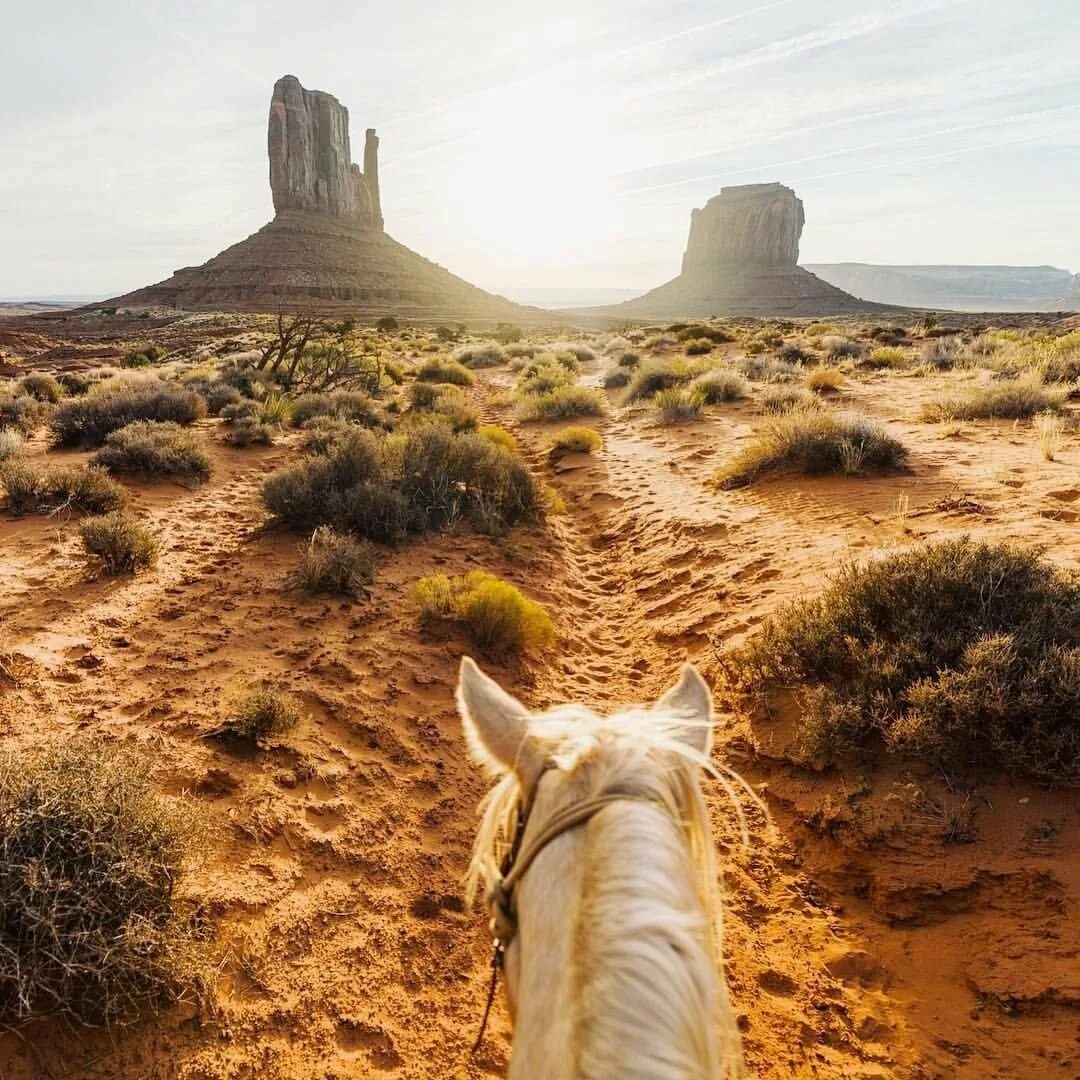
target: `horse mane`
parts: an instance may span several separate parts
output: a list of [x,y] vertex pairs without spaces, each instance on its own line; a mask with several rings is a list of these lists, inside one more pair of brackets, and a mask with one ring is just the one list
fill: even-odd
[[[722,961],[723,905],[709,816],[699,781],[699,770],[704,770],[722,785],[737,818],[744,844],[750,841],[741,795],[745,793],[756,807],[763,808],[760,799],[735,771],[715,763],[685,738],[689,730],[708,726],[674,710],[633,708],[602,717],[581,706],[568,705],[532,717],[527,736],[560,771],[569,774],[586,761],[597,769],[596,786],[609,790],[625,786],[647,793],[650,799],[664,808],[685,842],[696,874],[695,886],[706,919],[705,952],[716,978],[720,1060],[727,1062],[727,1076],[742,1076],[741,1038],[729,1000]],[[518,826],[524,795],[515,770],[506,770],[481,804],[481,821],[467,875],[467,893],[470,903],[500,880],[500,871]],[[686,958],[669,949],[670,962],[686,964]],[[617,906],[615,895],[602,899],[607,908]],[[673,926],[680,914],[672,911]]]

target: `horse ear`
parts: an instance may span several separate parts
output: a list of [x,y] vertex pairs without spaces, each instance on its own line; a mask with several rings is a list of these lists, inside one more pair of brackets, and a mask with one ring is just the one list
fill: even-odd
[[500,773],[512,768],[523,776],[532,767],[526,739],[530,716],[524,706],[481,671],[473,660],[467,656],[462,658],[457,691],[457,703],[467,741],[474,759]]
[[713,738],[713,713],[711,692],[706,682],[693,665],[688,663],[683,666],[679,681],[657,701],[655,709],[677,713],[688,722],[680,738],[706,757],[710,754]]

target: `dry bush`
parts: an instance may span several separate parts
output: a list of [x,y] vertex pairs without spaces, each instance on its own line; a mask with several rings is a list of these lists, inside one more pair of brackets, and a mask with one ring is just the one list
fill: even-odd
[[915,548],[862,567],[846,567],[817,598],[791,604],[766,623],[759,634],[724,660],[727,677],[735,688],[746,692],[800,686],[808,692],[799,727],[809,749],[820,754],[873,745],[881,738],[888,749],[954,765],[982,762],[1020,771],[1052,783],[1080,783],[1080,576],[1047,563],[1037,553],[1006,543],[978,543],[965,538]]
[[51,403],[57,403],[64,395],[64,389],[58,380],[51,374],[44,372],[31,372],[21,378],[16,386],[19,393],[30,397],[40,402]]
[[99,468],[74,466],[50,466],[37,461],[13,458],[0,465],[0,487],[4,488],[7,510],[13,514],[74,512],[100,514],[115,510],[125,505],[127,498],[126,490]]
[[331,417],[323,416],[314,418],[305,425],[304,435],[301,446],[304,452],[315,454],[325,454],[339,446],[357,428],[349,422]]
[[682,358],[662,359],[655,358],[644,362],[636,368],[624,397],[626,403],[647,400],[660,391],[679,386],[690,381],[696,371]]
[[820,338],[826,335],[835,335],[839,333],[839,328],[834,324],[823,322],[811,322],[802,330],[805,336],[812,339]]
[[325,454],[292,464],[270,475],[262,489],[262,501],[275,517],[294,528],[311,529],[324,524],[374,540],[395,542],[410,534],[437,530],[464,519],[481,531],[498,532],[520,522],[537,520],[543,513],[542,491],[525,466],[511,452],[474,433],[455,434],[442,424],[424,422],[387,436],[364,430],[353,431]]
[[[329,417],[371,428],[387,428],[391,426],[380,404],[369,395],[361,391],[338,390],[325,393],[302,394],[291,403],[290,422],[297,427],[305,426],[317,417]],[[426,384],[414,384],[429,389],[436,389]]]
[[894,346],[883,346],[874,349],[860,361],[863,366],[873,369],[901,368],[907,365],[907,353],[904,349]]
[[594,429],[582,426],[571,426],[560,430],[551,436],[549,444],[553,451],[560,452],[591,453],[601,448],[602,444],[601,436]]
[[477,433],[489,441],[511,453],[516,453],[518,446],[517,440],[511,433],[501,426],[492,424],[484,424],[477,427]]
[[497,341],[489,341],[476,344],[467,344],[459,346],[451,352],[450,358],[467,368],[474,369],[501,366],[509,360],[507,353]]
[[410,392],[411,408],[405,420],[427,423],[436,422],[446,424],[454,433],[475,430],[479,422],[478,413],[468,403],[460,388],[448,385],[435,386],[424,383],[414,383]]
[[103,515],[84,519],[80,525],[80,533],[83,546],[87,554],[100,561],[106,573],[111,576],[134,572],[149,567],[155,562],[159,547],[155,538],[132,513],[124,510],[118,510]]
[[139,420],[170,421],[181,424],[190,424],[206,414],[206,404],[200,395],[174,384],[167,384],[153,377],[135,382],[119,382],[112,388],[110,379],[83,397],[64,401],[56,407],[49,422],[54,442],[64,446],[81,445],[100,446],[110,433]]
[[487,572],[473,571],[462,577],[454,578],[438,575],[421,579],[413,586],[410,596],[419,608],[422,622],[447,619],[462,623],[477,646],[494,657],[548,649],[555,641],[554,624],[541,605],[527,598],[514,586]]
[[833,360],[845,358],[856,358],[860,356],[862,351],[861,346],[851,339],[840,335],[831,334],[821,337],[819,344],[829,358]]
[[580,373],[580,366],[573,354],[566,352],[558,354],[547,352],[539,355],[522,367],[518,375],[516,386],[516,392],[519,397],[543,394],[562,386],[573,385]]
[[609,371],[604,375],[603,382],[605,389],[620,389],[625,387],[631,382],[631,376],[629,370],[622,368],[616,368]]
[[737,336],[724,327],[710,324],[697,323],[686,326],[676,333],[677,341],[686,342],[701,340],[711,343],[725,343],[737,340]]
[[529,358],[533,357],[540,348],[535,343],[527,342],[512,342],[507,344],[504,351],[507,357],[513,359]]
[[920,354],[923,364],[938,371],[950,370],[955,367],[960,357],[960,343],[954,338],[935,338],[924,343],[921,348]]
[[1065,429],[1065,423],[1061,417],[1051,412],[1037,414],[1034,419],[1034,424],[1042,457],[1047,461],[1054,461],[1060,453],[1062,441]]
[[232,446],[241,448],[255,445],[266,446],[272,445],[281,431],[280,426],[276,424],[261,422],[256,415],[246,415],[239,418],[231,425],[227,433],[226,440]]
[[570,354],[580,364],[596,359],[596,354],[591,346],[583,342],[557,341],[549,345],[548,349],[556,354]]
[[713,345],[711,341],[705,338],[695,338],[687,341],[685,345],[684,351],[687,356],[694,356],[705,355],[711,353],[713,349]]
[[48,409],[46,405],[29,396],[17,396],[0,395],[0,428],[14,429],[25,436],[30,436],[43,422]]
[[817,393],[837,392],[844,384],[845,380],[843,373],[836,368],[826,367],[818,367],[810,371],[806,377],[806,385],[808,389]]
[[621,353],[617,361],[619,367],[625,369],[632,369],[638,367],[641,362],[641,357],[639,353],[634,351],[630,351]]
[[770,414],[781,413],[798,409],[807,409],[822,408],[821,399],[810,391],[802,387],[792,386],[773,386],[765,388],[760,397],[758,403],[761,412]]
[[469,370],[459,362],[441,357],[431,357],[422,364],[416,371],[416,379],[427,382],[453,384],[459,386],[468,386],[473,384],[475,378]]
[[25,444],[25,438],[16,428],[0,428],[0,463],[17,456],[23,451]]
[[748,381],[738,372],[729,368],[718,368],[699,375],[690,385],[691,392],[699,396],[704,404],[709,405],[735,401],[747,397],[749,390]]
[[335,531],[328,526],[320,526],[313,533],[307,544],[301,546],[301,557],[299,567],[290,578],[291,583],[313,594],[324,593],[354,596],[373,580],[377,561],[376,551],[372,544]]
[[573,385],[563,385],[543,393],[519,396],[517,406],[518,415],[524,420],[558,420],[581,416],[602,415],[605,411],[605,401],[600,391],[588,387]]
[[935,421],[943,419],[973,420],[978,419],[1013,419],[1028,418],[1040,412],[1056,410],[1065,402],[1065,390],[1052,390],[1044,387],[1038,375],[1018,379],[996,382],[973,388],[966,395],[947,397],[924,406],[921,415],[924,420]]
[[750,381],[770,383],[790,383],[802,378],[801,368],[795,364],[775,358],[759,356],[745,356],[736,359],[732,366]]
[[147,476],[171,476],[193,481],[205,481],[211,476],[212,464],[204,442],[201,436],[173,422],[137,421],[113,432],[106,437],[105,445],[93,456],[92,463],[113,472],[127,472]]
[[695,389],[684,386],[678,386],[658,391],[653,397],[652,402],[662,423],[671,424],[700,419],[705,402],[703,393]]
[[802,408],[779,413],[767,420],[755,433],[750,443],[741,450],[729,464],[718,471],[714,479],[724,490],[744,486],[766,474],[787,471],[807,474],[838,473],[854,475],[868,468],[887,470],[902,466],[907,454],[906,448],[887,434],[881,426],[864,418],[839,417],[819,409]]
[[142,1007],[178,1000],[200,983],[202,949],[194,923],[179,910],[175,897],[181,876],[204,839],[199,819],[191,809],[154,792],[149,762],[136,751],[80,734],[30,749],[0,750],[0,1004],[0,1015],[7,1024],[40,1014],[65,1014],[82,1023],[99,1024],[129,1017]]
[[226,719],[207,735],[254,745],[263,743],[272,737],[287,733],[297,726],[301,718],[300,709],[291,696],[272,687],[256,687],[248,690],[239,697]]

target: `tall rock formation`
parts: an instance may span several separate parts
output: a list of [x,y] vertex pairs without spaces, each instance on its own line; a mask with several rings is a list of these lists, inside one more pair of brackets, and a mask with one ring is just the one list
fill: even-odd
[[680,276],[640,297],[605,309],[593,309],[598,313],[634,318],[674,318],[720,315],[814,315],[883,310],[881,305],[864,302],[816,277],[797,265],[800,239],[805,220],[803,205],[791,189],[778,183],[725,187],[702,208],[692,210],[690,232]]
[[331,94],[306,89],[290,74],[274,83],[268,123],[269,176],[275,216],[263,229],[199,266],[178,269],[171,278],[109,301],[127,307],[161,306],[193,310],[293,311],[302,310],[439,319],[481,318],[537,321],[546,317],[540,310],[525,308],[476,288],[390,238],[384,231],[378,172],[379,139],[372,127],[366,131],[362,168],[352,162],[348,110]]

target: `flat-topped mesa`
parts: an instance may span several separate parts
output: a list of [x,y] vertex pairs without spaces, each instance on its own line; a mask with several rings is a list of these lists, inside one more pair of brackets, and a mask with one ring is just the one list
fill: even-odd
[[383,225],[378,184],[377,152],[378,140],[373,128],[368,130],[365,143],[363,172],[351,159],[348,110],[333,96],[325,92],[306,90],[295,76],[287,75],[275,82],[269,111],[268,142],[271,187],[275,211],[279,214],[287,210],[313,211],[347,219],[353,224],[381,229]]
[[689,239],[682,263],[682,273],[691,275],[720,268],[727,271],[736,266],[795,266],[798,260],[799,242],[805,219],[802,201],[797,198],[793,190],[779,183],[768,183],[725,187],[702,208],[692,211]]

